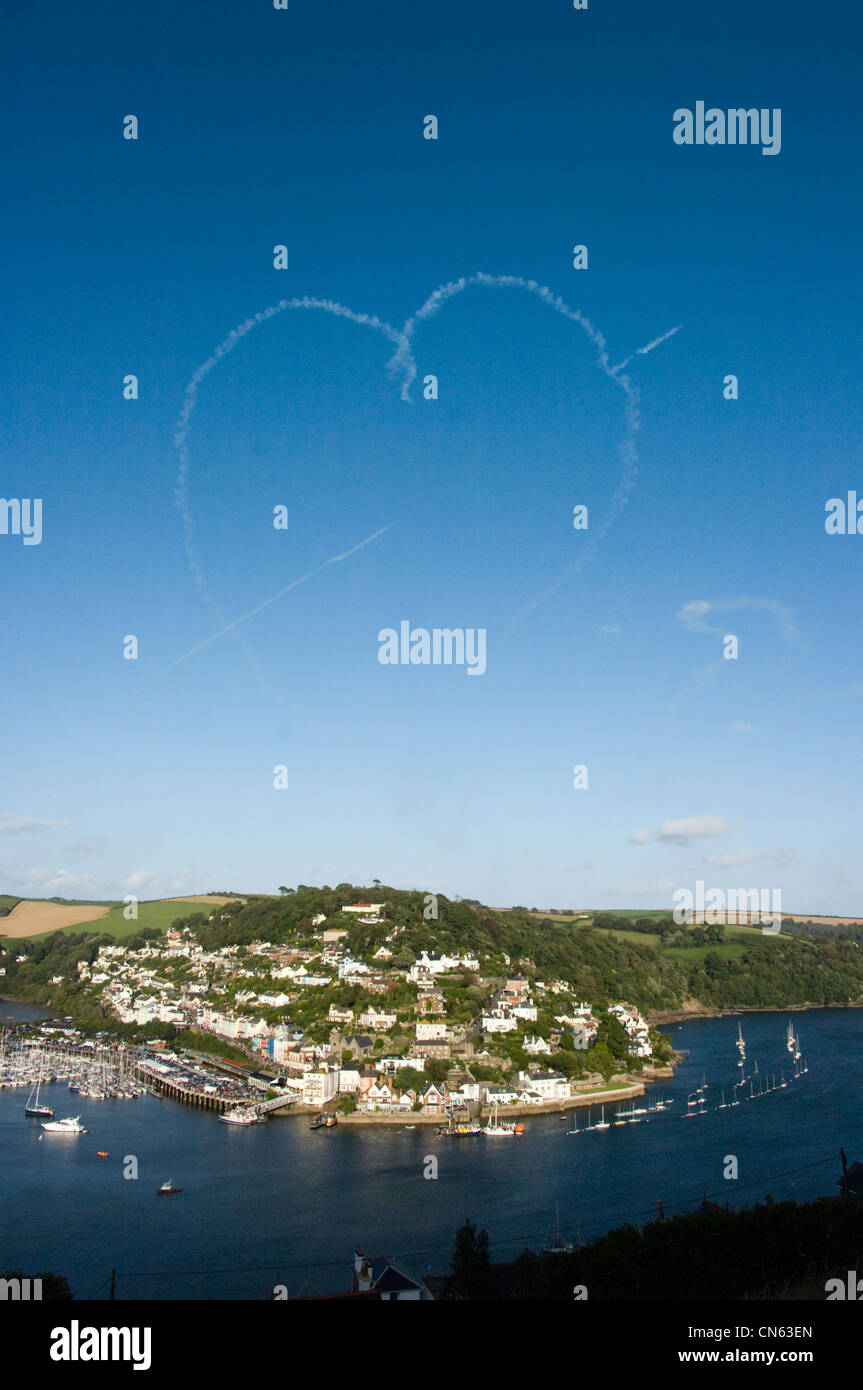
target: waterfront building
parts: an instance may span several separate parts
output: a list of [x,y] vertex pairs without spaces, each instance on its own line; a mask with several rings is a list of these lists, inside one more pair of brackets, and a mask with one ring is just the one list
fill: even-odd
[[339,1086],[339,1069],[331,1070],[308,1071],[304,1073],[302,1080],[302,1098],[303,1104],[321,1107],[336,1096]]
[[513,1104],[518,1102],[520,1094],[518,1090],[508,1087],[487,1086],[484,1091],[484,1099],[485,1103],[490,1105],[494,1104],[503,1105]]
[[437,1086],[431,1083],[419,1097],[422,1113],[432,1115],[441,1115],[445,1113],[448,1097],[448,1093],[445,1085]]
[[538,1073],[533,1074],[521,1072],[518,1077],[525,1082],[531,1090],[541,1095],[544,1101],[551,1101],[569,1098],[571,1094],[571,1086],[568,1078],[561,1074],[552,1072]]

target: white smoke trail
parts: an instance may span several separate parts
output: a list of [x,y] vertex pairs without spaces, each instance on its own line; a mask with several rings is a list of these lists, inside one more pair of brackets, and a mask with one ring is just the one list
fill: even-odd
[[434,317],[443,305],[470,286],[521,290],[531,294],[583,330],[595,349],[599,369],[624,392],[625,433],[620,448],[622,470],[608,510],[598,527],[576,561],[519,613],[510,625],[509,632],[529,613],[554,594],[569,578],[578,573],[589,563],[614,521],[625,506],[634,487],[637,471],[636,437],[640,424],[638,392],[627,376],[619,374],[620,368],[610,369],[605,337],[580,310],[571,308],[548,288],[531,279],[508,275],[498,276],[479,272],[444,284],[434,291],[418,311],[404,323],[398,349],[388,365],[390,370],[402,374],[401,399],[409,400],[409,389],[417,373],[411,347],[415,326]]
[[[495,276],[481,272],[440,285],[398,331],[375,315],[356,312],[335,301],[306,296],[282,301],[252,316],[232,330],[194,374],[186,387],[174,437],[179,463],[174,497],[183,522],[185,552],[195,583],[221,627],[220,632],[178,660],[182,661],[226,632],[233,631],[245,618],[227,623],[210,590],[195,545],[195,525],[189,501],[189,463],[187,441],[190,419],[197,403],[198,388],[207,375],[256,326],[289,309],[316,309],[379,331],[397,347],[387,366],[388,374],[401,377],[400,399],[410,402],[410,388],[418,373],[412,347],[415,325],[431,320],[448,301],[471,286],[521,290],[532,294],[571,322],[578,324],[596,350],[597,364],[605,376],[624,392],[625,433],[619,449],[622,470],[607,512],[577,560],[518,615],[515,623],[547,599],[589,563],[617,516],[628,502],[637,474],[636,438],[640,425],[638,392],[623,371],[631,357],[611,369],[604,336],[581,311],[572,309],[558,296],[534,280],[510,275]],[[632,356],[646,354],[679,331],[680,324],[636,351]],[[342,557],[334,557],[260,606],[265,606]],[[349,555],[369,542],[365,541],[344,554]]]
[[615,367],[611,369],[612,375],[624,369],[635,356],[647,354],[680,331],[683,325],[677,325],[644,346],[637,349],[620,363]]
[[710,626],[706,620],[710,613],[750,610],[767,612],[774,618],[781,635],[788,645],[798,648],[802,645],[793,610],[778,600],[765,597],[741,596],[722,600],[696,600],[685,603],[675,616],[688,631],[722,636],[726,628]]
[[190,418],[195,408],[201,383],[220,361],[256,326],[287,310],[298,309],[316,309],[378,331],[397,345],[401,345],[401,334],[376,316],[356,312],[335,301],[306,296],[281,301],[252,316],[232,330],[194,374],[186,387],[173,440],[179,457],[179,467],[175,487],[175,500],[183,522],[185,551],[192,575],[206,603],[218,621],[224,624],[226,619],[210,590],[195,544],[195,524],[189,501],[189,461],[187,442]]
[[293,581],[246,613],[226,625],[163,669],[168,670],[177,666],[227,633],[232,631],[294,589],[323,571],[327,566],[340,562],[369,544],[391,528],[389,523],[343,553],[331,557],[311,571]]

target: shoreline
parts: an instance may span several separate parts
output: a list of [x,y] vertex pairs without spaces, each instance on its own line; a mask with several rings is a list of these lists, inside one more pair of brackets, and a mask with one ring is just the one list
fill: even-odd
[[[519,1104],[498,1106],[498,1114],[505,1119],[512,1117],[548,1116],[594,1104],[612,1103],[616,1100],[629,1100],[644,1094],[646,1086],[640,1082],[633,1085],[595,1093],[590,1096],[569,1097],[541,1104]],[[347,1115],[338,1114],[338,1126],[344,1124],[392,1124],[404,1126],[408,1124],[444,1126],[448,1121],[448,1115],[423,1115],[418,1113],[354,1112]],[[490,1118],[495,1107],[483,1105],[479,1116],[473,1118],[476,1122]],[[289,1118],[290,1112],[285,1111],[285,1117]]]
[[790,1013],[814,1011],[821,1009],[854,1009],[863,1008],[863,1000],[830,1004],[811,1003],[777,1006],[730,1006],[725,1008],[705,1009],[704,1008],[650,1012],[647,1020],[650,1026],[660,1027],[668,1023],[682,1023],[692,1020],[708,1018],[736,1017],[752,1013]]
[[[673,1070],[670,1066],[642,1080],[634,1081],[611,1088],[604,1088],[538,1104],[509,1104],[498,1107],[500,1115],[521,1117],[559,1114],[565,1111],[605,1104],[612,1104],[617,1100],[630,1100],[645,1094],[648,1085],[654,1082],[673,1078]],[[431,1124],[439,1126],[447,1123],[448,1115],[425,1115],[415,1112],[357,1112],[344,1115],[338,1112],[338,1124],[359,1124],[424,1125]],[[313,1107],[289,1108],[273,1112],[272,1118],[301,1118],[318,1113],[314,1106]],[[483,1120],[492,1116],[494,1107],[482,1103],[478,1119]]]

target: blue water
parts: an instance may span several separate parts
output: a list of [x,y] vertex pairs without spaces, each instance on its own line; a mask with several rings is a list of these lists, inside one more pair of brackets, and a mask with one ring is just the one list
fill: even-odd
[[[711,1108],[737,1078],[736,1017],[670,1025],[676,1049],[689,1051],[673,1080],[648,1088],[648,1096],[675,1096],[671,1109],[639,1125],[568,1137],[573,1115],[529,1118],[524,1138],[439,1140],[431,1129],[367,1126],[310,1132],[307,1117],[273,1119],[268,1125],[242,1129],[220,1124],[214,1116],[148,1096],[132,1101],[96,1101],[69,1094],[64,1085],[42,1088],[42,1098],[62,1116],[79,1112],[90,1133],[74,1138],[44,1136],[38,1121],[24,1116],[25,1089],[0,1091],[0,1268],[49,1269],[68,1276],[76,1297],[105,1297],[112,1266],[118,1271],[118,1298],[262,1298],[276,1281],[286,1284],[291,1295],[348,1288],[353,1250],[393,1259],[415,1274],[447,1271],[455,1230],[467,1216],[489,1230],[493,1259],[510,1259],[527,1244],[536,1249],[552,1235],[556,1202],[564,1237],[589,1239],[621,1223],[651,1220],[660,1200],[667,1216],[696,1207],[705,1191],[712,1200],[734,1206],[774,1197],[807,1199],[836,1192],[841,1144],[851,1160],[863,1158],[863,1010],[822,1010],[795,1014],[809,1073],[770,1095],[684,1122],[687,1095],[707,1077]],[[785,1049],[785,1014],[744,1016],[748,1076],[757,1058],[761,1075],[791,1071]],[[185,1189],[178,1197],[158,1198],[155,1188],[169,1176]],[[738,1181],[723,1178],[727,1155],[737,1156]],[[139,1179],[123,1179],[123,1160],[137,1158]],[[438,1158],[438,1179],[423,1178],[426,1155]]]
[[11,1000],[0,997],[0,1027],[14,1026],[14,1024],[50,1018],[55,1016],[52,1011],[36,1004]]

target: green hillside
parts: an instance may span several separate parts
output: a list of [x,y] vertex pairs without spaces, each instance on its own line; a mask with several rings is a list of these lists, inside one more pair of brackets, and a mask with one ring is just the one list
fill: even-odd
[[119,941],[145,930],[167,931],[176,919],[187,914],[190,910],[212,912],[218,909],[213,905],[196,903],[185,900],[155,900],[147,902],[141,902],[137,904],[138,920],[125,920],[123,906],[114,907],[105,917],[69,928],[73,932],[93,931],[101,934],[108,933]]
[[[405,926],[397,941],[394,965],[408,965],[422,951],[476,954],[485,976],[521,974],[546,979],[557,977],[573,984],[585,1000],[625,999],[645,1010],[674,1010],[695,1000],[705,1008],[782,1007],[791,1005],[863,1002],[863,959],[857,945],[837,938],[816,942],[742,927],[682,927],[666,914],[596,914],[591,925],[575,924],[554,916],[536,916],[526,909],[493,910],[474,900],[450,900],[439,894],[436,901],[437,918],[425,919],[428,895],[377,885],[371,889],[342,884],[333,889],[300,886],[279,898],[250,898],[246,904],[233,904],[211,924],[194,911],[185,920],[207,948],[267,939],[274,942],[315,944],[314,917],[325,914],[324,927],[346,927],[351,951],[365,958],[383,943],[393,924]],[[372,900],[386,904],[386,922],[366,926],[339,913],[341,905]]]
[[[117,907],[104,918],[38,937],[16,939],[15,946],[28,962],[17,964],[8,950],[3,961],[7,971],[6,988],[49,980],[55,974],[70,974],[77,958],[92,958],[99,942],[164,931],[174,922],[190,927],[206,950],[261,940],[319,950],[322,930],[337,927],[345,931],[351,954],[368,961],[398,926],[392,945],[392,983],[382,999],[405,992],[404,972],[423,951],[475,957],[479,965],[456,970],[447,983],[455,1013],[471,1016],[480,994],[477,976],[492,980],[521,975],[548,982],[558,978],[591,1003],[623,999],[647,1011],[674,1011],[695,1005],[709,1010],[863,1003],[863,954],[855,941],[836,936],[820,938],[766,934],[750,927],[682,926],[663,914],[596,913],[589,924],[535,914],[526,909],[493,910],[474,900],[462,900],[375,885],[370,888],[341,883],[334,888],[300,885],[277,895],[255,895],[220,906],[183,900],[142,903],[136,921],[126,921]],[[366,924],[341,912],[341,907],[371,901],[385,904],[385,921]],[[321,1002],[340,1002],[344,986],[336,983]]]

